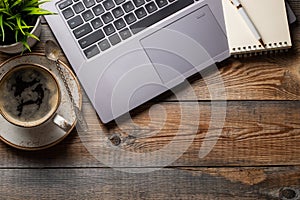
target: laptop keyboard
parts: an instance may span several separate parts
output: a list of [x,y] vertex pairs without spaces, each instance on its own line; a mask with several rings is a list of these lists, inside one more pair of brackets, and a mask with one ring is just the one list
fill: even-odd
[[133,35],[138,33],[146,28],[184,8],[194,3],[194,0],[64,0],[57,4],[63,16],[87,59],[91,58],[124,41]]

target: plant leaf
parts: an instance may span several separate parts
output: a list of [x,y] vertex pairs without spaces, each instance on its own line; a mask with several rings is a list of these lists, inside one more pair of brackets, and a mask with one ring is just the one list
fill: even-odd
[[31,50],[26,40],[31,37],[37,40],[40,40],[37,36],[30,33],[30,32],[34,26],[34,20],[39,16],[56,14],[54,13],[39,7],[39,6],[52,0],[0,0],[0,38],[5,44],[13,42],[15,37],[16,42],[22,42],[24,46],[24,50],[26,49]]
[[11,21],[5,22],[4,20],[3,24],[8,27],[12,30],[14,29],[13,26],[14,28],[14,23],[10,22]]
[[16,15],[16,20],[18,29],[22,32],[23,35],[25,35],[25,33],[23,29],[22,23],[22,19],[21,19],[20,15]]
[[22,10],[29,13],[26,14],[31,15],[50,15],[54,13],[51,12],[40,8],[34,7],[28,7],[26,8],[25,8]]
[[32,38],[37,39],[35,40],[40,41],[40,39],[35,35],[31,33],[27,32],[26,31],[25,35]]
[[11,16],[11,12],[10,14],[5,8],[0,8],[0,13],[7,14],[5,15]]
[[0,14],[0,25],[2,36],[2,40],[4,43],[5,37],[4,27],[3,20],[3,16],[4,15]]
[[[31,49],[27,42],[28,41],[22,41],[23,46],[31,52]],[[23,51],[22,52],[23,54]]]
[[19,40],[19,30],[16,30],[15,33],[15,41],[18,42]]
[[9,6],[12,8],[16,6],[21,4],[23,1],[24,0],[16,0],[12,6]]

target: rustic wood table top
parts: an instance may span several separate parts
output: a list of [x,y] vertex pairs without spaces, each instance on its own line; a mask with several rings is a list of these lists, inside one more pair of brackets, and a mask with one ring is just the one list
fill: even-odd
[[[13,148],[4,143],[0,143],[0,199],[295,199],[300,199],[300,25],[297,21],[291,28],[293,47],[288,53],[284,53],[239,59],[231,58],[219,64],[217,69],[204,74],[202,78],[195,77],[189,86],[176,88],[176,95],[164,95],[155,99],[133,111],[132,116],[133,123],[127,120],[103,126],[95,116],[87,98],[84,98],[83,107],[90,129],[88,133],[78,133],[75,129],[60,143],[50,148],[39,151],[24,151]],[[43,52],[45,41],[49,39],[55,40],[45,20],[40,41],[33,49],[34,52]],[[221,77],[226,93],[225,97],[216,92],[212,101],[211,92],[218,90],[217,80]],[[290,0],[291,6],[300,20],[300,1]],[[3,61],[12,56],[1,54],[0,59]],[[68,62],[62,53],[62,61]]]

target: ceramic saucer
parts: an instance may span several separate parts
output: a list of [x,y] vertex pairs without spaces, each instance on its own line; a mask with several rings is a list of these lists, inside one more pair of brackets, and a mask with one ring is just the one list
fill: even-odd
[[[31,128],[24,128],[13,125],[5,120],[1,114],[0,117],[0,139],[9,145],[13,146],[13,147],[25,150],[37,150],[47,148],[56,144],[64,139],[71,131],[74,127],[76,123],[76,117],[73,111],[72,105],[62,79],[56,69],[55,62],[47,59],[44,54],[38,54],[33,53],[29,54],[25,54],[21,56],[17,56],[10,59],[6,61],[0,65],[0,80],[3,76],[3,75],[11,69],[21,64],[34,64],[41,65],[47,68],[55,74],[60,86],[61,90],[61,102],[57,110],[57,114],[62,115],[71,126],[68,130],[63,130],[56,125],[51,121],[45,123],[39,126]],[[76,104],[81,109],[82,100],[81,91],[79,83],[76,77],[68,66],[64,63],[60,61],[61,67],[63,72],[71,91]]]

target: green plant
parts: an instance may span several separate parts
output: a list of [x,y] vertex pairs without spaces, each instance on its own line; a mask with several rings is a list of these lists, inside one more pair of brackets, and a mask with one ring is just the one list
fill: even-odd
[[0,45],[5,45],[12,44],[16,42],[22,42],[24,47],[30,51],[30,48],[27,42],[27,37],[31,37],[39,41],[39,38],[30,32],[33,28],[38,17],[45,15],[54,14],[51,12],[43,9],[38,6],[45,3],[50,0],[41,0],[43,1],[37,0],[0,0]]

